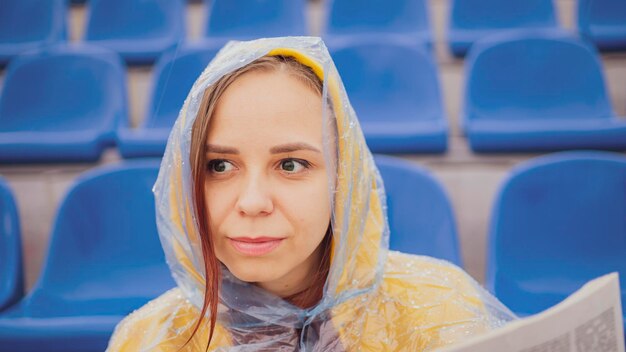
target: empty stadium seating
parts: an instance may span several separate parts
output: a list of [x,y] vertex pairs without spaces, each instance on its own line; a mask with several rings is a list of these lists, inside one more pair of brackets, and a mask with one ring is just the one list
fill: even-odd
[[20,227],[17,208],[13,194],[9,186],[4,179],[0,176],[0,312],[19,300],[23,295],[24,286]]
[[595,48],[583,41],[566,33],[539,32],[505,34],[481,41],[473,47],[466,61],[466,83],[461,120],[472,150],[479,152],[536,152],[583,148],[621,150],[626,149],[626,121],[615,116],[605,85],[601,63]]
[[66,195],[57,214],[46,262],[38,282],[25,298],[8,310],[0,314],[0,346],[6,351],[73,351],[90,352],[103,351],[115,326],[122,318],[175,285],[169,272],[157,234],[153,194],[151,190],[158,173],[159,163],[146,161],[104,167],[90,171],[79,178]]
[[390,227],[390,249],[413,254],[426,255],[447,260],[458,265],[462,265],[453,210],[441,184],[427,170],[401,159],[386,156],[376,155],[375,160],[383,179],[387,198],[388,214],[388,219]]
[[152,63],[164,52],[182,43],[185,37],[185,2],[181,0],[89,0],[88,5],[88,11],[85,40],[93,44],[105,47],[118,53],[130,64],[139,64]]
[[113,144],[115,127],[119,118],[125,119],[127,111],[125,74],[122,63],[117,54],[98,47],[61,45],[19,56],[12,61],[7,70],[0,100],[0,163],[97,161],[104,148]]
[[304,35],[308,34],[305,13],[306,0],[275,0],[271,1],[257,0],[211,0],[208,5],[206,15],[207,21],[204,32],[206,37],[220,39],[250,39],[263,37],[290,36]]
[[67,10],[66,0],[49,0],[45,1],[35,0],[2,0],[0,4],[0,67],[6,64],[12,57],[29,50],[37,49],[66,40]]
[[497,0],[452,0],[447,32],[447,38],[452,53],[456,56],[464,56],[475,41],[505,31],[544,28],[558,28],[553,0],[509,0],[505,1]]
[[[490,189],[489,182],[510,166],[510,161],[530,157],[511,153],[536,153],[583,148],[626,151],[626,121],[613,111],[603,74],[613,74],[613,96],[622,94],[623,56],[612,54],[600,57],[597,50],[626,51],[626,0],[432,0],[189,0],[128,0],[0,0],[0,164],[0,174],[8,170],[7,178],[31,177],[55,192],[76,166],[59,163],[97,161],[104,150],[116,144],[122,158],[161,157],[185,96],[202,70],[226,40],[309,34],[310,19],[325,17],[318,27],[334,58],[372,152],[401,154],[449,153],[416,158],[430,169],[443,170],[454,200],[480,208],[481,202],[466,198]],[[51,232],[49,253],[36,286],[24,297],[23,260],[30,265],[27,278],[36,276],[32,263],[41,259],[27,247],[41,238],[37,230],[48,226],[31,207],[24,240],[27,250],[22,257],[17,211],[8,186],[0,176],[0,351],[76,352],[103,351],[114,326],[131,311],[174,285],[164,261],[154,223],[154,202],[150,191],[159,167],[157,161],[127,160],[124,164],[95,169],[79,177],[62,203]],[[611,271],[620,271],[623,303],[626,296],[626,222],[626,154],[587,151],[561,153],[535,159],[515,168],[502,186],[492,212],[487,265],[487,287],[520,316],[536,313],[559,302],[590,279]],[[467,237],[484,233],[479,209],[453,208],[437,178],[423,168],[391,156],[374,156],[386,186],[391,250],[436,257],[463,265],[453,210],[462,215],[458,232]],[[445,92],[448,112],[456,111],[460,61],[450,58],[445,51],[432,52],[434,34],[429,14],[443,15],[449,3],[451,10],[444,44],[456,57],[465,56],[465,87],[460,117],[463,140],[450,129],[443,103]],[[153,68],[130,69],[134,109],[147,98],[145,113],[136,120],[129,117],[123,59],[128,64],[154,64]],[[464,248],[469,272],[481,279],[483,253],[474,246]],[[84,45],[65,45],[69,25],[85,24]],[[191,28],[203,40],[195,44],[185,40],[185,11],[203,28]],[[554,5],[567,9],[564,24],[574,24],[580,36],[560,31]],[[57,205],[50,194],[31,196],[51,207]],[[505,153],[504,157],[466,154],[465,143],[476,153]],[[327,11],[306,18],[307,6]],[[472,182],[485,175],[489,176],[476,191]],[[440,90],[438,68],[442,70],[445,91]],[[13,164],[42,162],[52,164],[19,166]],[[84,32],[72,27],[72,39]],[[151,69],[152,84],[143,85]],[[614,106],[624,111],[622,97]],[[568,15],[577,7],[577,20]],[[483,238],[468,237],[481,245]],[[129,121],[140,120],[136,128]]]
[[387,37],[391,36],[398,37],[403,37],[412,41],[430,46],[433,40],[427,7],[427,0],[397,0],[393,1],[379,0],[362,1],[358,0],[329,0],[327,8],[327,24],[323,36],[325,37],[353,35],[371,37],[378,36]]
[[601,50],[626,50],[626,1],[622,0],[578,0],[578,28],[581,34],[593,41]]
[[328,41],[332,56],[345,85],[350,100],[356,112],[364,132],[368,145],[373,152],[382,153],[440,153],[446,151],[448,124],[443,107],[439,87],[437,67],[429,51],[423,46],[410,45],[386,40],[352,40]]
[[221,47],[202,44],[193,45],[186,45],[178,50],[173,50],[163,55],[155,67],[148,108],[141,127],[132,129],[127,120],[121,121],[117,134],[117,143],[120,153],[124,158],[141,157],[162,157],[170,131],[176,119],[186,97],[196,79]]
[[501,186],[492,214],[489,244],[489,258],[487,270],[487,286],[505,304],[518,314],[525,315],[540,312],[562,300],[592,278],[614,271],[620,272],[622,300],[626,299],[626,156],[605,152],[564,152],[533,159],[516,167]]

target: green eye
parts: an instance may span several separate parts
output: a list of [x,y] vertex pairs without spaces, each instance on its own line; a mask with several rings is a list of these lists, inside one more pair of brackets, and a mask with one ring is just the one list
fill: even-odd
[[223,173],[232,170],[233,166],[231,163],[225,160],[221,159],[217,159],[209,161],[208,166],[208,171],[214,173]]
[[286,159],[281,161],[280,166],[281,170],[286,172],[289,173],[296,173],[300,172],[304,169],[310,168],[309,167],[309,163],[303,160],[291,159]]
[[292,172],[295,171],[296,167],[296,165],[295,161],[291,160],[287,160],[283,161],[281,166],[284,171]]
[[213,165],[213,171],[219,172],[223,172],[226,170],[226,166],[225,162],[221,161],[219,161]]

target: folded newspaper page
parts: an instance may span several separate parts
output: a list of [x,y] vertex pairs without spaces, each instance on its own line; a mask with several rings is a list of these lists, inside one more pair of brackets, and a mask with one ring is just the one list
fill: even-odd
[[492,352],[496,351],[521,352],[624,352],[624,328],[621,308],[619,279],[617,273],[611,273],[591,281],[559,304],[541,313],[511,323],[501,328],[469,340],[461,344],[438,350],[440,352]]

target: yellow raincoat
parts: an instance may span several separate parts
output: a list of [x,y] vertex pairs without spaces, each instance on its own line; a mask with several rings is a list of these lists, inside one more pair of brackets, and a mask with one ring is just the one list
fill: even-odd
[[[287,37],[228,43],[199,77],[188,96],[171,133],[154,190],[156,201],[159,235],[177,286],[126,317],[117,327],[108,347],[108,352],[177,351],[189,337],[198,318],[203,301],[204,281],[203,259],[193,209],[189,156],[191,129],[205,89],[225,74],[266,55],[283,55],[295,57],[299,62],[312,68],[324,83],[324,100],[333,106],[321,118],[336,125],[337,139],[325,136],[326,141],[337,141],[327,147],[327,153],[337,153],[337,173],[328,177],[334,177],[332,226],[333,230],[331,265],[322,300],[311,309],[301,309],[253,285],[238,281],[224,267],[216,329],[210,350],[227,351],[430,351],[497,327],[514,317],[506,308],[481,288],[464,271],[449,263],[428,257],[405,254],[388,250],[389,233],[383,184],[333,62],[322,40],[312,37]],[[208,319],[183,351],[205,351],[209,324]]]

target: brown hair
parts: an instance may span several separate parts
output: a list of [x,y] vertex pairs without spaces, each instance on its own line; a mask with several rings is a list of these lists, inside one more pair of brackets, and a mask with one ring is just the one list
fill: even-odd
[[[322,97],[323,83],[310,68],[298,62],[295,58],[286,56],[265,56],[223,76],[213,84],[206,88],[192,129],[190,160],[193,182],[193,197],[205,268],[205,289],[203,306],[197,323],[187,342],[183,345],[181,349],[189,343],[197,332],[207,311],[210,310],[210,324],[209,337],[206,348],[208,350],[216,326],[219,287],[221,279],[220,264],[214,252],[214,246],[210,230],[204,191],[206,159],[205,146],[210,120],[213,115],[219,99],[229,86],[238,78],[248,72],[255,71],[278,72],[285,72],[299,79]],[[320,245],[322,249],[322,257],[317,275],[313,278],[311,286],[303,291],[283,298],[295,305],[303,308],[312,306],[320,300],[323,294],[323,289],[330,266],[330,253],[332,237],[332,232],[330,224],[327,232]]]

